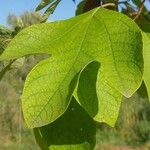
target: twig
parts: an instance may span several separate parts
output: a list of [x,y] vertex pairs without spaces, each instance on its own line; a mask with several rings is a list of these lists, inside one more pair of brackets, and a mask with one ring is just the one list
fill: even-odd
[[107,7],[112,6],[110,7],[115,7],[115,4],[113,3],[107,3],[103,5],[100,7],[105,7],[103,8]]
[[134,20],[134,21],[138,19],[142,12],[144,8],[144,4],[145,0],[143,0],[141,4],[141,6],[138,11],[137,14],[133,20]]

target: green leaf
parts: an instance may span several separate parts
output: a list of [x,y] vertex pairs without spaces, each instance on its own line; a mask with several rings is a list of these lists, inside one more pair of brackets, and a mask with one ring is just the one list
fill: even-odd
[[87,1],[88,0],[84,0],[82,1],[77,5],[76,14],[77,15],[79,15],[83,13],[84,8]]
[[57,6],[60,2],[62,0],[56,0],[55,2],[50,5],[44,13],[42,17],[43,18],[43,22],[45,22],[48,18],[50,14],[53,14]]
[[[107,83],[107,81],[100,70],[99,71],[100,64],[97,62],[93,62],[86,66],[86,67],[82,72],[80,76],[79,82],[77,90],[75,94],[76,98],[81,105],[89,114],[95,121],[101,122],[105,122],[112,126],[114,126],[118,116],[119,110],[121,103],[122,95],[116,90]],[[97,90],[97,95],[96,93]]]
[[150,35],[149,37],[146,35],[149,35],[143,32],[143,47],[144,51],[143,49],[144,53],[143,51],[144,59],[144,80],[147,90],[149,98],[150,100],[150,58],[149,60],[150,56]]
[[137,93],[138,93],[140,97],[144,98],[148,98],[148,95],[145,83],[143,81],[140,87],[137,91]]
[[35,137],[37,142],[40,146],[42,150],[68,150],[89,150],[93,149],[95,144],[96,124],[83,109],[76,101],[73,97],[70,105],[66,112],[58,119],[54,122],[53,123],[43,127],[37,128],[34,129]]
[[99,121],[107,123],[113,127],[114,127],[117,120],[120,108],[122,98],[122,94],[115,89],[115,88],[111,86],[107,80],[104,75],[103,70],[101,70],[98,75],[97,83],[96,84],[98,100],[99,100],[99,110],[100,110],[95,117],[94,117],[96,121]]
[[48,6],[48,8],[46,8],[46,10],[43,15],[42,18],[42,22],[45,22],[52,13],[53,15],[53,13],[55,10],[57,6],[61,1],[62,0],[42,0],[40,4],[37,6],[36,11],[39,11],[43,9]]
[[150,24],[148,23],[141,23],[143,24],[138,24],[140,28],[141,28],[143,32],[142,31],[143,39],[143,47],[144,63],[144,83],[143,83],[138,91],[138,92],[140,95],[140,96],[144,97],[148,97],[148,95],[150,100],[150,76],[149,78],[150,70],[149,72],[150,64],[149,58],[150,56]]
[[51,23],[46,23],[32,26],[19,33],[12,41],[1,56],[0,59],[9,59],[21,57],[25,55],[39,53],[43,53],[52,54],[52,57],[37,65],[28,76],[25,86],[22,99],[23,105],[23,112],[28,126],[35,127],[45,125],[57,119],[67,108],[76,83],[70,85],[74,78],[77,78],[77,74],[90,62],[97,61],[101,63],[101,69],[106,80],[109,86],[113,87],[116,91],[120,92],[127,97],[130,97],[139,87],[141,83],[143,74],[142,40],[141,32],[137,25],[129,18],[123,14],[101,8],[97,8],[84,14],[64,21],[59,21]]
[[49,5],[49,4],[54,2],[56,0],[42,0],[38,6],[37,5],[36,11],[38,11],[44,8]]

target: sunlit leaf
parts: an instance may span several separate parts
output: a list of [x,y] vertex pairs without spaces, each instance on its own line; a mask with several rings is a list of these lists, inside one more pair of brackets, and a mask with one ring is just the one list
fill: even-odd
[[[25,55],[39,53],[43,53],[52,54],[52,57],[41,62],[31,71],[26,80],[22,98],[22,104],[25,121],[29,127],[37,127],[45,125],[52,122],[62,115],[66,110],[70,102],[70,99],[76,85],[78,74],[88,64],[93,61],[101,62],[101,69],[106,83],[115,90],[127,97],[130,97],[139,87],[142,81],[143,71],[142,41],[141,31],[133,21],[125,15],[99,7],[82,15],[63,21],[59,21],[51,23],[46,23],[32,26],[22,31],[15,37],[1,56],[0,59],[11,59],[21,57]],[[102,92],[96,89],[97,93]],[[100,101],[100,95],[97,100]]]

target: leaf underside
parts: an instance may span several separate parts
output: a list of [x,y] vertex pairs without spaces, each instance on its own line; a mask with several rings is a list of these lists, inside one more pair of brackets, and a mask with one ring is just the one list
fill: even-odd
[[143,48],[144,62],[144,80],[148,94],[149,99],[150,101],[150,33],[144,33],[143,31]]
[[65,113],[58,119],[54,122],[46,126],[34,129],[34,132],[36,140],[40,147],[44,150],[70,150],[90,150],[94,148],[95,142],[96,124],[83,109],[76,101],[73,97],[69,106],[69,107]]
[[[12,59],[24,56],[25,55],[39,53],[44,53],[51,54],[52,57],[42,61],[33,68],[26,80],[22,98],[22,105],[24,117],[28,127],[39,127],[53,122],[65,112],[68,106],[77,83],[79,81],[78,86],[84,82],[80,78],[83,68],[86,68],[87,64],[95,61],[101,64],[99,69],[97,69],[97,79],[94,84],[97,97],[97,112],[93,115],[90,106],[83,106],[90,115],[97,121],[103,121],[113,125],[117,117],[122,94],[127,97],[130,97],[139,87],[142,81],[143,70],[142,41],[141,31],[133,21],[124,15],[116,12],[104,9],[99,7],[79,16],[63,21],[34,25],[22,31],[15,37],[1,56],[0,59]],[[81,105],[82,105],[81,101],[85,102],[85,100],[91,93],[83,93],[83,100],[79,99]],[[88,89],[90,82],[86,81]],[[105,112],[108,108],[110,113]],[[113,114],[109,119],[108,116],[112,114]],[[85,92],[89,92],[87,90],[85,88]],[[106,110],[104,106],[108,106]],[[80,89],[78,93],[80,96]],[[90,103],[91,99],[87,101]],[[91,76],[92,72],[88,75]]]

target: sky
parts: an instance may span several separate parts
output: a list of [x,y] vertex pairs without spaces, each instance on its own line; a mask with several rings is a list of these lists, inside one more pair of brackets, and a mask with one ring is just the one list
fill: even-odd
[[[6,25],[7,23],[7,16],[10,14],[14,14],[18,16],[21,14],[25,11],[34,11],[34,10],[38,4],[39,4],[41,0],[0,0],[1,1],[0,6],[0,25]],[[51,16],[50,20],[55,20],[66,19],[74,16],[75,14],[76,5],[74,4],[72,0],[62,0],[62,1],[59,5],[55,11],[54,15]],[[150,10],[150,4],[146,3],[147,6]],[[76,4],[77,4],[82,0],[76,0]],[[145,0],[147,1],[149,0]]]
[[[25,11],[34,11],[34,10],[38,4],[39,4],[41,0],[1,0],[0,7],[0,25],[6,25],[7,23],[7,17],[9,14],[13,14],[17,15],[17,16],[21,14]],[[75,15],[76,4],[74,3],[70,0],[62,0],[62,1],[57,8],[54,14],[50,19],[52,20],[65,19],[69,18]],[[77,0],[77,2],[75,3],[77,3],[81,0]]]

